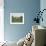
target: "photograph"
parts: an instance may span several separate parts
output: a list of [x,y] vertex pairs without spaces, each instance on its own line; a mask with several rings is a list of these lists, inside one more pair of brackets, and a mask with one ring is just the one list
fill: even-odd
[[10,13],[10,24],[24,24],[24,13]]

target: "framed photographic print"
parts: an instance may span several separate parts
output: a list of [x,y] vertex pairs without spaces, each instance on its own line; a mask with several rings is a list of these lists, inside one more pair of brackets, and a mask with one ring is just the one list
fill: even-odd
[[10,13],[10,24],[24,24],[24,13]]

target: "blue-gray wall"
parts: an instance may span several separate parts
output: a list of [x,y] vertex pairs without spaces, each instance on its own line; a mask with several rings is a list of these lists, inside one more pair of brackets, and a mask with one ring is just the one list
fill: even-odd
[[[35,16],[36,18],[36,12],[39,11],[40,7],[40,0],[4,0],[4,32],[5,38],[4,36],[5,40],[12,41],[17,41],[21,38],[23,37],[31,30],[33,22],[32,22],[34,18]],[[24,13],[24,24],[19,25],[17,24],[11,25],[10,22],[10,14],[11,12],[16,13]]]

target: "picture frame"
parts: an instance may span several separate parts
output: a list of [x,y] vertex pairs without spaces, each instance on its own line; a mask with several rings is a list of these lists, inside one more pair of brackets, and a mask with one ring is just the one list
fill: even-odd
[[24,13],[10,13],[10,24],[24,24]]

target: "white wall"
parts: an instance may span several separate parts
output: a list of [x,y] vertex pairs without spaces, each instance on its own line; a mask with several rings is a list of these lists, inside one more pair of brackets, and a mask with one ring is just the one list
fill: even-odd
[[4,0],[0,0],[0,42],[3,42],[4,40],[4,7],[3,9],[4,5]]

